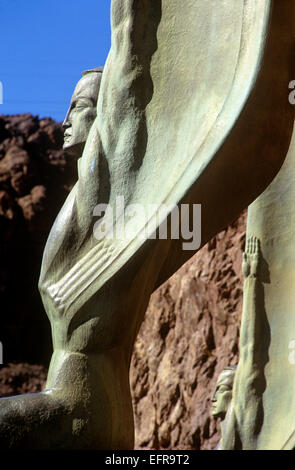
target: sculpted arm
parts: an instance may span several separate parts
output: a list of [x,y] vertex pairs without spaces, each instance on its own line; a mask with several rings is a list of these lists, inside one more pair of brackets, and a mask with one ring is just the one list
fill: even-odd
[[[246,247],[243,257],[242,269],[244,277],[244,287],[243,308],[240,337],[240,357],[234,384],[232,404],[227,420],[228,424],[225,433],[222,438],[222,448],[225,449],[237,448],[239,440],[244,443],[244,448],[253,448],[253,443],[249,436],[255,436],[255,431],[258,425],[259,415],[260,401],[259,397],[261,389],[261,374],[259,366],[259,362],[261,359],[261,345],[263,342],[263,315],[261,299],[261,287],[259,279],[260,257],[261,259],[259,241],[256,237],[252,237],[247,240]],[[254,407],[256,412],[252,413]],[[243,433],[243,439],[240,438]]]

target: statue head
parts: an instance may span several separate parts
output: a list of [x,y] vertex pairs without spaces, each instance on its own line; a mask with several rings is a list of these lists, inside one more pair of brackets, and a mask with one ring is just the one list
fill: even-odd
[[230,366],[223,369],[218,378],[214,392],[211,399],[212,405],[212,416],[217,419],[218,418],[224,419],[232,399],[232,392],[235,374],[237,366]]
[[64,142],[63,149],[72,154],[78,156],[82,155],[83,151],[91,126],[95,119],[97,113],[96,109],[100,86],[103,69],[103,67],[93,68],[82,73],[82,77],[78,82],[75,88],[67,114],[63,123],[64,133]]

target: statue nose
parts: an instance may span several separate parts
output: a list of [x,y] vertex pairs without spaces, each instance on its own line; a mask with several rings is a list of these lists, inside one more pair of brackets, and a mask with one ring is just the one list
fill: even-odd
[[71,126],[70,120],[69,118],[70,114],[70,110],[69,109],[64,120],[62,124],[62,126],[64,130]]
[[217,402],[218,390],[214,389],[214,390],[211,397],[211,402]]
[[64,130],[70,127],[70,123],[68,119],[66,117],[62,124],[62,126]]

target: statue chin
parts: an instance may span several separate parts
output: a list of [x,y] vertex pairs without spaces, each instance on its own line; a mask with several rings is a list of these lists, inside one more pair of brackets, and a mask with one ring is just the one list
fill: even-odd
[[82,155],[85,145],[85,140],[84,142],[80,142],[72,144],[65,142],[63,146],[63,150],[67,153],[74,156],[79,157]]
[[216,419],[221,418],[223,415],[223,413],[221,413],[218,411],[214,411],[211,413],[215,420]]

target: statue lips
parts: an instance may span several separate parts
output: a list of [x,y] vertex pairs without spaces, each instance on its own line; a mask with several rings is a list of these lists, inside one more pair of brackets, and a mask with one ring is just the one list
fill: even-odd
[[72,137],[72,132],[71,128],[69,128],[65,130],[64,134],[64,138],[67,138]]
[[64,135],[64,139],[63,148],[65,148],[70,144],[72,137],[72,133],[70,132],[65,132]]

